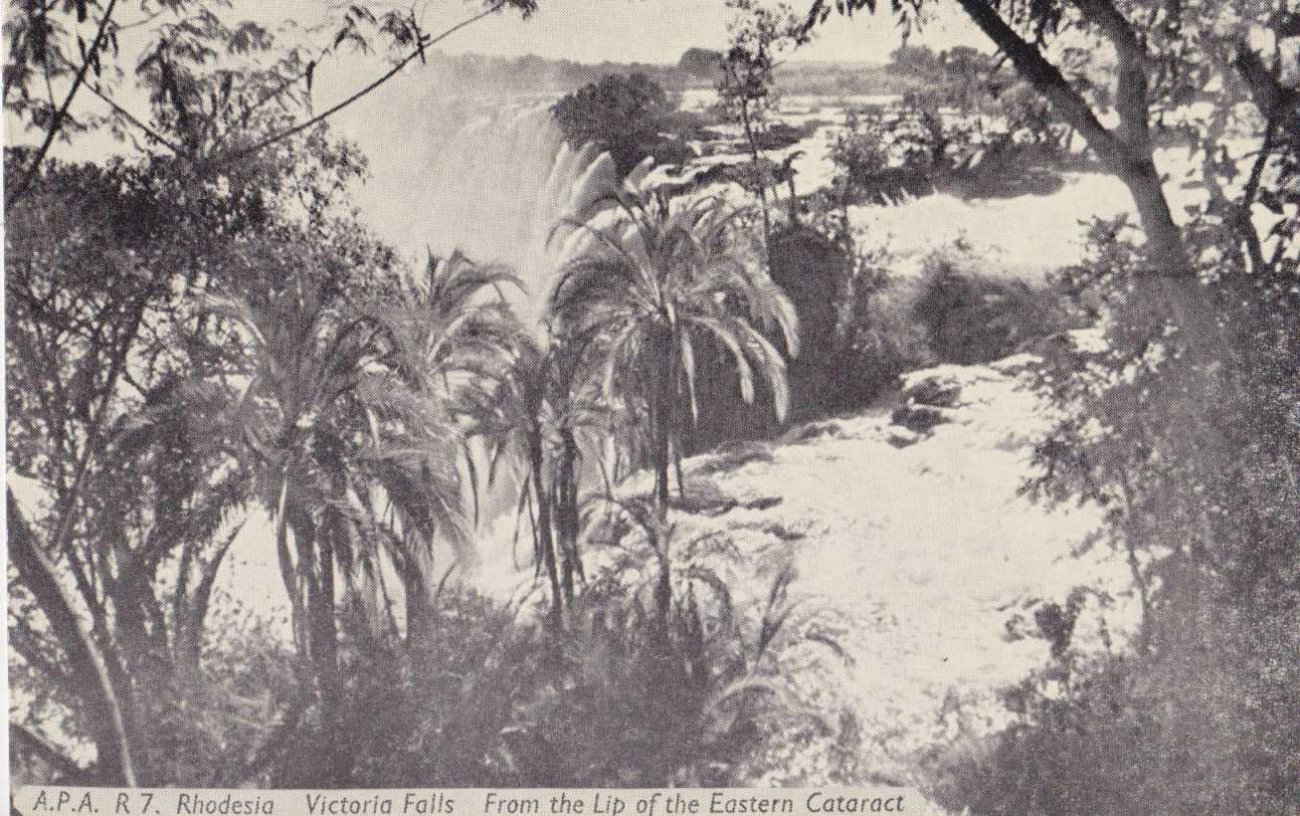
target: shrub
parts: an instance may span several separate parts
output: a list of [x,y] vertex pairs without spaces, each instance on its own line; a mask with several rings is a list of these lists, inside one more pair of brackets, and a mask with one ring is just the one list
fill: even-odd
[[941,764],[939,787],[950,786],[949,806],[990,813],[1294,813],[1300,798],[1300,628],[1295,626],[1300,600],[1300,531],[1295,472],[1300,435],[1294,403],[1300,378],[1295,353],[1300,335],[1293,269],[1283,267],[1256,275],[1240,274],[1222,245],[1238,238],[1220,227],[1189,234],[1194,257],[1214,257],[1215,268],[1199,294],[1215,310],[1216,334],[1209,348],[1183,347],[1134,281],[1147,266],[1141,247],[1127,240],[1124,219],[1094,224],[1089,257],[1064,277],[1088,306],[1109,315],[1107,344],[1064,352],[1039,381],[1061,418],[1035,449],[1036,476],[1026,487],[1034,496],[1052,503],[1094,504],[1107,522],[1097,540],[1110,542],[1131,569],[1131,592],[1142,616],[1124,650],[1090,655],[1072,644],[1069,605],[1039,619],[1042,635],[1052,643],[1052,661],[1007,695],[1016,725],[980,750]]
[[[1295,689],[1296,632],[1268,631],[1219,605],[1217,616],[1204,615],[1197,644],[1151,652],[1110,652],[1087,658],[1066,641],[1048,665],[1005,693],[1016,724],[980,745],[949,752],[934,767],[932,788],[936,801],[953,810],[984,814],[1201,813],[1294,814],[1297,702],[1285,688]],[[1267,712],[1267,732],[1259,731],[1260,712]]]
[[1048,285],[1033,285],[1021,280],[996,277],[979,269],[978,261],[960,245],[930,254],[923,263],[912,308],[915,318],[924,329],[929,347],[938,361],[962,364],[987,363],[1023,349],[1032,341],[1082,325],[1080,318],[1071,313],[1061,292]]
[[[353,625],[344,658],[343,745],[326,746],[325,732],[309,712],[262,782],[283,787],[413,787],[723,786],[742,783],[754,769],[755,752],[776,729],[816,727],[782,697],[775,660],[798,633],[784,631],[792,608],[784,598],[791,574],[780,573],[767,599],[747,600],[732,595],[731,579],[746,563],[728,543],[713,540],[685,542],[674,547],[672,604],[665,630],[657,609],[657,554],[618,510],[594,516],[593,529],[602,540],[620,541],[613,563],[590,579],[559,628],[541,612],[497,602],[463,588],[447,588],[437,604],[426,648],[415,651],[393,632],[378,633]],[[322,776],[335,751],[347,760],[337,776]]]
[[[1036,341],[1085,324],[1084,313],[1070,308],[1068,296],[1054,284],[1034,285],[1021,280],[997,276],[962,244],[938,250],[923,259],[919,273],[910,275],[889,272],[890,258],[886,252],[870,252],[850,264],[842,247],[813,228],[797,227],[772,236],[770,253],[773,278],[794,302],[800,321],[801,356],[788,362],[792,420],[805,421],[863,408],[895,388],[902,373],[943,362],[962,364],[985,364],[1033,346]],[[781,430],[770,410],[742,403],[734,384],[705,353],[698,362],[700,387],[708,403],[727,406],[700,420],[688,445],[693,453],[727,441],[771,437]]]
[[898,377],[906,371],[939,363],[977,364],[991,362],[1028,347],[1036,340],[1081,325],[1081,319],[1065,306],[1065,296],[1046,284],[1039,286],[990,274],[967,249],[959,245],[936,251],[923,260],[919,274],[912,276],[891,274],[886,268],[890,257],[881,251],[860,258],[839,306],[832,404],[836,411],[860,408],[897,386]]
[[897,386],[899,376],[909,370],[934,364],[935,357],[924,331],[914,316],[915,286],[904,279],[895,278],[885,268],[886,256],[876,252],[859,258],[840,306],[837,326],[832,405],[836,411],[852,410],[863,407]]
[[816,124],[793,125],[778,121],[768,125],[755,135],[755,145],[760,150],[780,150],[794,145],[816,133],[817,128]]

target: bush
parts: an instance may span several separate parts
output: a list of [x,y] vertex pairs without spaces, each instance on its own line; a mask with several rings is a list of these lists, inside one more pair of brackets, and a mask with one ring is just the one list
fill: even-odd
[[1295,813],[1300,797],[1300,626],[1300,558],[1295,467],[1300,446],[1295,397],[1300,378],[1295,352],[1300,336],[1294,270],[1285,266],[1256,275],[1232,266],[1237,235],[1218,226],[1189,234],[1193,257],[1214,257],[1213,274],[1198,293],[1214,311],[1216,335],[1190,343],[1168,330],[1163,313],[1134,282],[1148,266],[1141,247],[1127,240],[1124,218],[1093,225],[1088,259],[1064,275],[1082,304],[1107,314],[1111,329],[1103,346],[1064,351],[1039,381],[1060,419],[1035,450],[1036,477],[1025,487],[1037,498],[1059,504],[1093,504],[1107,523],[1096,540],[1109,541],[1131,570],[1131,592],[1142,616],[1123,651],[1088,653],[1071,643],[1070,603],[1039,619],[1042,635],[1052,643],[1052,663],[1011,691],[1007,699],[1017,723],[989,744],[939,763],[937,775],[948,805],[985,813]]
[[794,145],[816,133],[817,126],[811,123],[797,126],[782,122],[774,122],[755,134],[755,146],[762,151],[785,149]]
[[[134,759],[150,772],[140,780],[142,784],[210,788],[243,786],[265,766],[262,748],[272,742],[282,715],[296,720],[294,658],[275,622],[247,611],[223,596],[217,600],[201,655],[192,662],[185,654],[170,663],[155,655],[144,665],[132,666],[137,693],[130,715],[140,735]],[[9,662],[12,689],[11,735],[17,734],[11,756],[15,780],[31,784],[87,784],[87,770],[47,761],[51,755],[33,735],[51,732],[60,743],[53,746],[59,752],[67,747],[62,740],[76,740],[75,720],[69,719],[73,709],[58,694],[47,691],[48,677],[16,655]]]
[[[957,812],[965,808],[977,814],[1210,813],[1292,814],[1298,791],[1295,777],[1297,704],[1293,692],[1297,680],[1295,626],[1288,632],[1263,628],[1219,606],[1218,621],[1207,613],[1197,643],[1151,652],[1109,652],[1088,658],[1068,645],[1057,652],[1050,665],[1006,692],[1005,699],[1016,720],[1013,726],[979,746],[969,746],[940,758],[934,771],[932,788],[936,801]],[[1266,730],[1259,730],[1261,712],[1265,712]]]
[[[148,687],[136,716],[144,722],[152,785],[195,787],[363,788],[422,787],[726,786],[741,784],[767,769],[760,749],[823,731],[820,722],[783,696],[783,684],[792,679],[779,663],[788,648],[825,649],[824,645],[802,640],[784,594],[792,574],[781,570],[767,598],[743,598],[733,585],[748,564],[728,541],[708,540],[674,544],[671,609],[666,632],[660,625],[654,592],[657,555],[626,526],[600,532],[621,541],[614,564],[593,577],[558,629],[532,608],[498,602],[460,586],[440,591],[428,640],[416,649],[397,630],[349,609],[342,614],[340,722],[322,723],[312,679],[273,622],[248,615],[223,600],[197,676],[140,675]],[[37,745],[15,744],[15,772],[37,784],[66,778],[43,762]]]
[[978,269],[978,260],[959,246],[931,254],[923,263],[913,310],[916,319],[924,328],[929,346],[939,361],[963,364],[987,363],[1024,349],[1032,341],[1082,325],[1080,318],[1069,311],[1063,293],[1048,285],[1036,286],[1021,280],[995,277]]
[[898,378],[906,371],[930,365],[936,361],[924,331],[914,316],[915,288],[905,280],[895,279],[884,267],[885,255],[877,254],[862,257],[858,261],[840,306],[837,326],[832,405],[835,411],[846,411],[864,407],[897,386]]
[[[900,374],[939,363],[982,364],[1033,347],[1036,341],[1085,324],[1085,316],[1068,305],[1069,297],[1054,284],[1031,285],[1025,281],[997,276],[961,244],[935,251],[925,258],[917,275],[892,274],[887,268],[891,260],[885,252],[873,253],[849,263],[841,246],[812,228],[798,227],[773,235],[770,250],[772,277],[792,299],[800,319],[801,355],[788,362],[792,421],[806,421],[866,407],[897,387]],[[721,367],[705,353],[698,362],[703,399],[726,407],[700,419],[688,448],[696,453],[726,441],[772,437],[782,429],[769,408],[742,403],[734,378],[721,373]]]
[[[375,633],[358,624],[345,649],[343,727],[328,735],[309,713],[261,782],[281,787],[483,787],[724,786],[743,783],[754,771],[754,755],[776,728],[795,728],[801,716],[781,700],[776,659],[794,636],[783,629],[790,615],[783,595],[791,575],[782,572],[766,604],[733,597],[729,571],[746,565],[727,542],[686,542],[674,546],[671,607],[665,631],[657,610],[657,554],[616,509],[592,523],[602,540],[620,541],[613,564],[593,576],[558,628],[544,613],[496,602],[467,589],[447,588],[436,606],[428,646],[416,652],[394,633]],[[340,757],[344,760],[332,778],[322,772]]]
[[897,385],[899,374],[938,363],[977,364],[994,361],[1031,346],[1036,340],[1082,325],[1082,318],[1067,308],[1065,295],[1050,285],[1035,286],[1020,280],[997,277],[981,268],[980,261],[960,245],[933,252],[924,259],[916,276],[895,276],[885,268],[889,257],[882,253],[860,258],[841,304],[834,367],[836,378],[833,401],[836,410],[850,410],[863,407]]

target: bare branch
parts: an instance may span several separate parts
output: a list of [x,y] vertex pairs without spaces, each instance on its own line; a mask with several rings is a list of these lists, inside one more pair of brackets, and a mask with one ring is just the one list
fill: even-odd
[[452,35],[461,29],[503,9],[507,4],[507,0],[498,0],[485,10],[456,24],[435,37],[423,39],[416,48],[381,76],[345,99],[322,112],[298,124],[264,138],[249,146],[210,158],[204,162],[205,167],[212,167],[240,160],[276,143],[307,130],[367,95],[394,77],[412,61],[425,55],[429,47]]

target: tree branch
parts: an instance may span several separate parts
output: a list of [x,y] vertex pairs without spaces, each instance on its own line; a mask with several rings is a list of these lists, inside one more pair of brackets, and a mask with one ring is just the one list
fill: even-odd
[[1289,93],[1280,84],[1258,53],[1243,43],[1239,46],[1233,63],[1247,84],[1257,108],[1267,114],[1279,108]]
[[1121,137],[1104,127],[1084,98],[1038,48],[1021,37],[987,0],[957,0],[969,17],[1011,60],[1018,73],[1047,100],[1062,119],[1081,134],[1101,165],[1126,184],[1134,201],[1148,244],[1148,254],[1158,274],[1171,278],[1190,278],[1195,275],[1179,230],[1172,217],[1153,159],[1147,128],[1146,80],[1142,47],[1127,22],[1107,0],[1077,0],[1108,34],[1121,52],[1129,53],[1120,60],[1127,65],[1127,74],[1119,89],[1123,104]]
[[1084,99],[1055,66],[1046,59],[1039,50],[1011,27],[986,0],[957,0],[971,19],[1012,62],[1017,71],[1040,93],[1049,100],[1062,119],[1082,135],[1096,154],[1099,161],[1106,163],[1112,161],[1125,152],[1121,143],[1100,121]]
[[203,163],[204,168],[211,168],[243,159],[263,149],[300,133],[321,122],[367,95],[394,77],[408,64],[418,57],[423,59],[429,47],[450,36],[461,29],[499,11],[507,5],[508,0],[498,0],[485,10],[454,25],[435,37],[421,41],[414,50],[378,78],[340,102],[300,123],[266,137],[250,145],[210,158]]
[[[126,366],[131,346],[135,339],[154,290],[152,286],[137,297],[132,321],[109,367],[108,376],[86,436],[81,455],[75,469],[72,482],[67,491],[61,498],[59,521],[51,546],[52,551],[63,551],[74,565],[78,560],[69,543],[73,528],[73,517],[82,487],[101,440],[108,417],[108,410],[117,382]],[[93,590],[82,587],[88,605],[95,609],[97,602]]]
[[1141,155],[1149,154],[1151,149],[1148,121],[1148,78],[1146,72],[1147,55],[1145,47],[1130,23],[1109,0],[1076,0],[1085,19],[1097,26],[1115,48],[1117,56],[1116,109],[1120,119],[1120,139]]
[[85,683],[72,690],[85,702],[86,725],[94,737],[97,750],[97,763],[105,780],[133,787],[136,781],[122,710],[101,651],[77,613],[71,597],[59,581],[53,564],[40,549],[11,491],[7,490],[7,535],[10,554],[24,585],[36,600],[63,648],[70,668],[70,676]]
[[91,93],[103,101],[130,123],[145,133],[145,135],[179,155],[182,151],[179,146],[162,135],[139,119],[102,92],[98,86],[89,82],[87,86]]
[[16,183],[6,194],[5,206],[8,210],[27,193],[35,176],[46,157],[67,116],[71,103],[85,80],[88,70],[95,61],[106,39],[106,32],[118,0],[110,0],[101,19],[94,39],[87,50],[81,65],[61,106],[54,114],[45,137],[30,164]]

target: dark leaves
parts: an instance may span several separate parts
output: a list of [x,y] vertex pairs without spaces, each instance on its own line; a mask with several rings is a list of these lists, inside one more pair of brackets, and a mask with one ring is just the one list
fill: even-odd
[[833,12],[845,16],[852,16],[855,12],[864,10],[868,13],[875,13],[877,5],[876,0],[813,0],[799,32],[804,39],[810,38],[816,27],[824,23]]
[[537,10],[539,6],[537,0],[485,0],[485,5],[489,8],[510,8],[518,11],[523,19],[527,19],[533,15]]
[[274,37],[267,29],[256,23],[249,21],[245,21],[236,25],[227,38],[227,49],[231,54],[244,55],[259,51],[265,51],[270,49],[274,43]]

